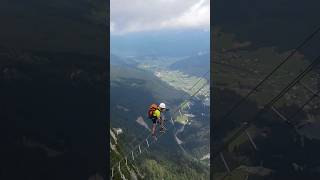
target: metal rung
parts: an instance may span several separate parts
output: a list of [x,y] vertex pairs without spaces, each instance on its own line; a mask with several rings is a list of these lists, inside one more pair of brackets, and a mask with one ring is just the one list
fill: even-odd
[[305,88],[307,90],[314,95],[318,97],[320,97],[320,95],[310,88],[303,83],[301,82],[298,83]]
[[140,145],[138,146],[139,150],[139,151],[141,155],[141,150]]
[[149,148],[149,143],[147,139],[146,140],[147,145]]
[[134,156],[133,151],[131,152],[132,158],[134,161]]
[[284,116],[277,110],[273,107],[275,106],[272,106],[271,109],[282,119],[287,122],[288,122],[288,119]]
[[245,132],[248,138],[255,150],[259,150],[258,149],[252,138],[247,130],[245,130]]
[[112,168],[111,171],[111,176],[113,179],[114,173],[114,168]]
[[226,161],[225,160],[223,155],[221,151],[220,153],[219,153],[221,158],[223,162],[225,167],[230,175],[231,172],[230,169]]

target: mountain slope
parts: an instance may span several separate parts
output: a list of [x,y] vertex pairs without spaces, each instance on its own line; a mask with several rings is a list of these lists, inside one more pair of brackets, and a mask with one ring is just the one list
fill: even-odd
[[[146,112],[149,105],[154,102],[158,103],[163,100],[171,110],[184,101],[181,97],[186,94],[175,89],[162,81],[155,76],[151,72],[127,66],[121,66],[111,65],[111,113],[110,121],[111,127],[121,128],[124,132],[120,141],[121,147],[124,153],[127,154],[140,142],[150,134],[150,131],[145,128],[145,125],[141,125],[137,122],[138,118],[140,122],[144,120],[147,126],[151,127],[151,123],[146,117]],[[207,179],[209,175],[209,172],[207,168],[202,169],[203,165],[196,162],[194,162],[183,153],[175,141],[173,134],[171,125],[169,121],[169,113],[166,116],[168,120],[165,125],[170,129],[154,144],[136,160],[140,171],[146,179],[158,179],[159,177],[166,178],[170,177],[173,179],[183,179],[187,177],[198,177],[201,179]],[[181,169],[181,163],[186,165]],[[146,147],[145,142],[142,148]]]

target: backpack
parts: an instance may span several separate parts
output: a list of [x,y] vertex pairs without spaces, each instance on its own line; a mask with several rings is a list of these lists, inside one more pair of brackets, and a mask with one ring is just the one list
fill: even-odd
[[153,118],[154,111],[158,109],[158,105],[156,104],[151,104],[149,107],[148,113],[148,117],[151,118]]

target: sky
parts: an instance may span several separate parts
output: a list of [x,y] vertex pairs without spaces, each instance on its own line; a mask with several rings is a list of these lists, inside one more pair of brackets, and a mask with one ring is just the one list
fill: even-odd
[[136,32],[175,30],[187,30],[191,29],[208,31],[210,27],[210,0],[111,0],[110,5],[110,27],[111,35],[121,35]]

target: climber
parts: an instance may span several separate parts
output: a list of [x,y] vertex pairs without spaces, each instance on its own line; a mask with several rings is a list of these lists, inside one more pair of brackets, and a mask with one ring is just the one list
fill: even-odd
[[149,109],[148,114],[149,119],[151,119],[153,123],[152,128],[152,132],[151,132],[153,137],[155,137],[155,131],[157,122],[158,123],[160,123],[160,132],[165,132],[164,123],[164,119],[161,113],[167,111],[168,109],[166,107],[165,103],[160,103],[159,106],[155,104],[150,105]]

